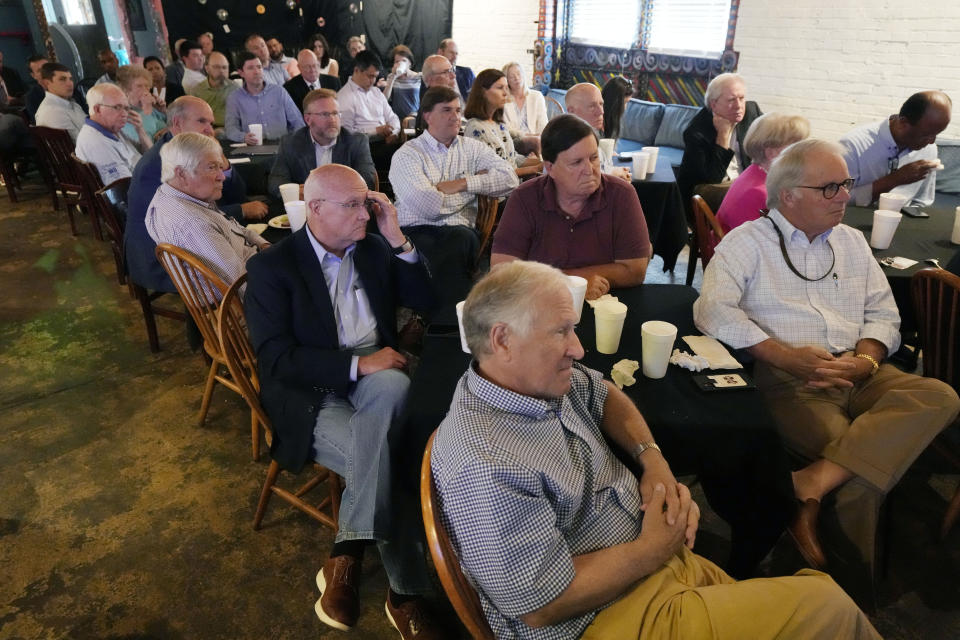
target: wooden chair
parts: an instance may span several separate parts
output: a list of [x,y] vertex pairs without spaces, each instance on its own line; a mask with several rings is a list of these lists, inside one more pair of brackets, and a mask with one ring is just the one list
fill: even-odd
[[129,277],[125,253],[124,236],[128,193],[130,178],[122,178],[95,192],[94,203],[111,244],[119,283],[128,287],[131,296],[137,300],[140,305],[146,328],[151,352],[156,353],[160,348],[155,316],[160,316],[182,321],[186,320],[186,312],[168,308],[155,304],[156,300],[166,295],[163,291],[152,292],[132,281]]
[[72,152],[69,159],[74,163],[75,171],[82,189],[81,198],[83,202],[82,207],[87,210],[95,236],[99,241],[104,239],[95,202],[95,193],[104,187],[98,171],[95,166],[82,160]]
[[73,208],[82,208],[90,204],[84,200],[84,188],[72,157],[75,145],[66,130],[39,126],[34,126],[30,129],[45,151],[45,156],[54,175],[58,197],[62,200],[66,207],[72,235],[77,236],[77,231],[73,213]]
[[43,169],[43,173],[46,181],[51,198],[54,211],[60,211],[60,203],[58,195],[60,189],[56,170],[48,149],[42,137],[38,133],[35,126],[28,127],[37,152],[37,158],[38,162]]
[[[696,218],[695,207],[691,200],[685,203],[685,213],[689,227],[694,230],[690,233],[689,242],[689,256],[686,280],[685,284],[691,287],[695,275],[697,259],[701,256],[696,232]],[[723,200],[730,186],[730,182],[718,184],[699,184],[694,189],[694,195],[700,196],[711,212],[719,210]],[[706,268],[706,260],[702,266]]]
[[218,330],[218,310],[219,302],[228,290],[228,286],[193,254],[185,250],[166,243],[159,243],[156,249],[157,259],[166,270],[195,322],[203,338],[204,351],[209,357],[211,362],[203,394],[199,417],[199,425],[203,425],[209,406],[214,386],[216,382],[241,395],[240,387],[232,380],[219,372],[221,366],[227,367],[227,363],[222,351]]
[[496,226],[498,215],[499,203],[497,198],[478,194],[477,199],[478,210],[475,224],[475,228],[480,237],[480,242],[477,257],[478,262],[487,249]]
[[551,118],[557,115],[565,113],[565,107],[557,100],[553,97],[548,95],[545,97],[548,113],[548,118]]
[[[911,294],[918,330],[918,335],[923,358],[923,372],[925,376],[939,379],[956,389],[960,389],[960,277],[942,269],[927,268],[914,273],[911,279]],[[960,515],[960,488],[959,486],[948,507],[941,525],[940,538],[945,538]],[[933,443],[935,448],[960,468],[960,457],[938,437]]]
[[462,571],[448,535],[440,518],[439,510],[436,505],[437,499],[431,469],[432,446],[436,435],[435,431],[428,441],[422,463],[420,481],[421,506],[428,546],[442,585],[447,596],[461,620],[473,638],[479,640],[494,640],[494,635],[486,619],[477,593]]
[[[251,431],[253,455],[254,460],[259,459],[260,431],[262,427],[268,445],[272,443],[272,424],[259,399],[260,386],[254,350],[248,336],[239,290],[246,281],[246,273],[228,288],[221,302],[218,325],[222,351],[229,370],[251,412]],[[258,503],[253,526],[255,530],[259,529],[271,495],[275,494],[336,532],[338,528],[339,507],[343,486],[341,477],[318,464],[314,465],[317,473],[302,487],[293,493],[275,485],[281,469],[277,461],[272,461]],[[329,482],[329,494],[315,507],[303,501],[301,497],[325,480]],[[330,506],[330,514],[323,511]]]
[[718,242],[725,235],[710,207],[700,195],[693,195],[691,201],[694,214],[694,235],[700,257],[704,270],[713,256],[715,244],[714,239]]

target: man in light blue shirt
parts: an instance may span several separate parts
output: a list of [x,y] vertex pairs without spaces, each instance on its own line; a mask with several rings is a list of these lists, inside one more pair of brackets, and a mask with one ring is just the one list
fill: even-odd
[[861,126],[844,135],[839,142],[845,148],[844,159],[855,184],[850,196],[856,206],[867,206],[876,201],[881,193],[892,192],[908,197],[911,204],[928,205],[934,202],[936,170],[939,164],[935,142],[936,137],[950,123],[952,102],[945,93],[938,91],[926,91],[913,94],[904,102],[899,112],[882,121]]
[[299,110],[282,85],[265,82],[262,66],[257,56],[249,52],[241,52],[238,57],[238,72],[244,82],[242,87],[229,95],[226,102],[225,125],[226,138],[234,142],[245,142],[249,145],[256,145],[256,137],[248,131],[249,124],[261,124],[263,128],[263,139],[268,140],[275,140],[304,126],[304,120]]
[[250,34],[245,41],[245,50],[257,56],[263,68],[263,76],[269,83],[281,86],[291,77],[284,65],[272,62],[270,56],[269,49],[263,37],[258,34]]

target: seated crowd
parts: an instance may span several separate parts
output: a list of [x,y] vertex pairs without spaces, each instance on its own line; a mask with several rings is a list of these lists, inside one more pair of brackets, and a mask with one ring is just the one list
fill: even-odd
[[[348,43],[349,56],[337,62],[325,37],[318,33],[293,58],[277,39],[250,34],[237,58],[237,82],[209,33],[178,43],[179,62],[120,66],[111,51],[100,52],[103,74],[84,96],[67,67],[36,56],[29,68],[40,90],[19,90],[37,124],[68,131],[79,158],[95,165],[104,185],[130,177],[124,246],[131,280],[152,292],[176,291],[154,254],[158,242],[186,248],[227,284],[248,273],[243,305],[260,372],[262,402],[275,427],[270,455],[293,473],[316,461],[345,478],[336,542],[317,573],[316,616],[335,629],[350,630],[360,616],[359,579],[364,547],[375,542],[389,582],[385,613],[404,638],[444,638],[423,597],[432,590],[417,495],[398,478],[396,448],[402,447],[409,361],[400,348],[396,309],[404,306],[441,329],[456,327],[455,305],[462,300],[463,333],[474,357],[437,432],[432,462],[442,522],[497,638],[750,637],[879,637],[867,618],[828,575],[817,528],[822,501],[841,490],[854,497],[835,505],[837,520],[868,520],[920,453],[960,410],[960,398],[944,383],[902,372],[885,361],[900,346],[899,313],[888,283],[861,233],[840,223],[847,203],[866,205],[893,190],[922,205],[934,201],[937,135],[950,123],[951,98],[939,91],[917,92],[887,119],[856,128],[836,143],[808,138],[811,125],[800,115],[761,112],[738,74],[720,74],[708,84],[703,106],[683,134],[685,149],[676,177],[685,201],[704,184],[727,191],[717,214],[723,231],[692,312],[699,331],[754,356],[756,382],[774,415],[779,435],[768,455],[779,456],[784,447],[806,461],[794,471],[755,472],[748,461],[729,460],[721,474],[705,462],[700,476],[711,505],[731,526],[731,551],[724,570],[692,551],[701,512],[662,454],[640,410],[600,373],[575,362],[584,355],[564,274],[586,278],[588,299],[643,283],[654,248],[630,173],[597,145],[601,137],[617,137],[633,85],[616,77],[604,89],[582,82],[566,92],[566,112],[548,121],[543,96],[528,87],[518,62],[478,73],[457,64],[457,42],[445,38],[416,72],[411,49],[397,44],[385,65],[357,39]],[[223,151],[225,143],[260,145],[265,140],[278,145],[265,187],[276,204],[282,184],[299,184],[306,225],[273,246],[244,223],[267,218],[271,205],[252,193]],[[792,576],[747,580],[785,531],[810,567]],[[477,221],[482,202],[500,206],[487,268]],[[637,464],[632,471],[612,452],[611,441]],[[712,453],[689,443],[699,459]],[[746,489],[733,496],[726,480]]]

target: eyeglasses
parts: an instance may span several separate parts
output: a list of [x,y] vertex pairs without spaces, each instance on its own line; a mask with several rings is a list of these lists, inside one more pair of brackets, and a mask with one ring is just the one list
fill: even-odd
[[842,187],[848,194],[850,192],[855,182],[854,178],[849,178],[838,183],[834,182],[821,186],[813,186],[797,185],[801,188],[814,189],[821,191],[825,199],[833,199]]
[[367,207],[373,204],[375,201],[369,198],[359,202],[340,202],[322,198],[317,198],[313,201],[323,202],[324,201],[335,204],[352,211],[363,207]]
[[304,115],[318,116],[324,118],[337,118],[341,116],[341,111],[325,111],[323,112],[306,112]]
[[113,109],[119,111],[126,111],[130,109],[130,106],[120,104],[112,105],[102,104],[101,102],[101,107]]

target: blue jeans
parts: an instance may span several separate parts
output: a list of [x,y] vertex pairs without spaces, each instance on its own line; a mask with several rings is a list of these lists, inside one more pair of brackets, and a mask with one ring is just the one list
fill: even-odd
[[425,594],[432,590],[425,563],[425,546],[419,504],[409,496],[395,490],[391,466],[390,431],[402,424],[400,420],[410,382],[405,373],[395,369],[388,369],[360,378],[345,399],[332,394],[326,397],[316,419],[313,446],[315,460],[343,477],[345,485],[339,513],[339,530],[335,540],[375,540],[392,590],[401,594]]

